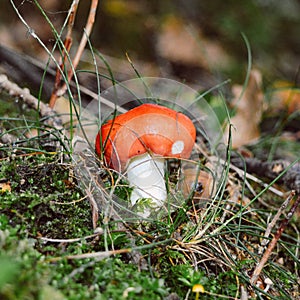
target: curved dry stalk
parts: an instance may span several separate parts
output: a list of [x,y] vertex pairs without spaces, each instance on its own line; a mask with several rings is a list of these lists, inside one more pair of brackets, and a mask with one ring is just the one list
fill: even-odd
[[55,262],[64,259],[72,260],[73,259],[79,259],[94,258],[100,260],[104,259],[113,255],[128,253],[130,253],[134,250],[131,248],[124,248],[126,249],[111,250],[107,251],[103,251],[88,253],[81,254],[75,255],[71,255],[59,257],[54,257],[49,259],[48,261],[53,262]]
[[72,33],[75,19],[78,6],[80,0],[74,0],[71,6],[70,10],[67,28],[67,31],[64,43],[64,47],[61,54],[60,59],[59,66],[61,67],[56,69],[56,74],[55,78],[54,87],[49,101],[49,105],[52,109],[53,108],[57,99],[58,93],[59,88],[61,80],[61,74],[60,70],[63,70],[68,56],[68,54],[72,45]]
[[[74,58],[72,61],[72,66],[68,72],[67,81],[70,82],[72,78],[77,67],[89,37],[92,31],[93,26],[95,21],[96,12],[98,4],[98,0],[91,0],[91,4],[89,13],[85,28],[79,45]],[[63,63],[66,59],[72,43],[72,39],[71,35],[78,6],[79,0],[75,0],[72,4],[67,33],[64,44],[64,51],[62,55],[62,60],[61,67],[63,67]],[[66,92],[67,88],[67,83],[65,82],[59,89],[60,78],[61,80],[61,74],[60,70],[58,70],[54,88],[50,99],[49,106],[54,107],[57,97],[62,95]]]
[[103,231],[98,231],[100,232],[94,233],[94,234],[83,237],[78,238],[66,239],[57,239],[42,237],[38,237],[38,239],[46,242],[59,243],[69,243],[80,242],[80,241],[96,237],[103,234]]
[[283,212],[287,207],[292,199],[295,195],[295,193],[293,190],[288,196],[287,198],[278,210],[276,214],[272,220],[268,225],[264,235],[264,239],[262,240],[260,249],[259,250],[259,254],[261,254],[262,253],[264,248],[268,243],[269,242],[268,237],[270,236],[271,232],[275,225],[278,220]]
[[[296,210],[300,202],[300,195],[298,195],[295,201],[287,215],[285,219],[281,222],[280,226],[277,231],[266,250],[265,251],[261,259],[257,265],[254,271],[250,280],[251,284],[255,284],[256,283],[263,268],[270,256],[273,250],[281,236]],[[292,194],[293,192],[295,196],[295,194],[293,191]]]
[[[89,37],[92,31],[93,25],[95,21],[96,12],[98,4],[98,0],[91,0],[91,5],[88,18],[84,32],[77,51],[75,56],[73,60],[73,65],[75,70],[77,66],[81,57]],[[73,69],[71,69],[68,74],[68,80],[70,81],[73,75]]]

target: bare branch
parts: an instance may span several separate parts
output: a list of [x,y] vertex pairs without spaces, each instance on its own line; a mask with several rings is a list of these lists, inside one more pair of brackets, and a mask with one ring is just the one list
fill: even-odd
[[32,95],[28,89],[19,87],[18,85],[12,82],[8,79],[6,75],[0,74],[0,88],[5,90],[12,96],[21,98],[28,107],[34,109],[38,111],[41,117],[45,118],[45,123],[50,126],[52,126],[58,130],[63,129],[61,121],[58,117],[54,110],[44,103]]

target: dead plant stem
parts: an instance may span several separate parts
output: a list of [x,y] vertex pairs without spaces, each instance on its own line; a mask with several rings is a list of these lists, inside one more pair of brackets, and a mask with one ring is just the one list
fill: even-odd
[[61,130],[62,128],[61,120],[58,117],[54,111],[45,104],[31,94],[29,90],[25,88],[23,89],[16,84],[12,82],[8,79],[6,75],[0,74],[0,89],[6,90],[10,95],[14,97],[18,97],[24,101],[29,108],[32,108],[39,112],[41,117],[46,118],[45,123],[48,125],[53,126],[56,130]]
[[273,250],[281,236],[288,224],[296,210],[300,202],[300,195],[297,195],[297,197],[295,201],[287,215],[285,219],[281,222],[280,226],[277,231],[273,238],[269,244],[268,248],[265,251],[261,259],[256,267],[250,280],[251,285],[252,284],[256,284],[257,281],[261,272],[269,258],[272,253]]
[[76,69],[81,57],[85,47],[88,39],[92,31],[93,25],[95,21],[96,12],[98,4],[98,0],[91,0],[91,5],[88,18],[84,32],[75,56],[73,60],[73,68],[72,70],[71,68],[68,74],[68,81],[70,82],[71,79],[73,75],[73,69],[75,70]]
[[287,207],[291,200],[295,195],[295,191],[291,191],[287,198],[281,206],[272,220],[268,225],[264,235],[264,238],[261,243],[261,248],[259,252],[260,255],[263,251],[263,248],[267,245],[269,241],[268,238],[271,233],[272,230],[280,217],[280,216],[282,213]]
[[[78,65],[83,52],[85,48],[87,42],[92,30],[95,20],[96,13],[98,4],[98,0],[91,0],[91,4],[89,13],[85,28],[79,45],[74,58],[72,62],[70,70],[68,71],[67,82],[64,82],[62,86],[59,89],[59,85],[61,77],[61,72],[58,72],[56,77],[55,84],[50,100],[49,105],[50,107],[54,107],[57,97],[62,95],[66,92],[67,88],[67,83],[71,83],[70,82]],[[67,35],[64,44],[65,47],[62,55],[62,59],[61,66],[63,65],[65,61],[71,47],[72,41],[72,31],[77,10],[78,6],[80,0],[76,0],[72,5],[68,25]]]
[[61,70],[64,70],[64,67],[67,60],[67,57],[72,45],[72,33],[76,14],[78,6],[80,0],[74,0],[70,9],[70,11],[68,20],[67,31],[64,43],[64,47],[61,54],[59,64],[60,68],[56,68],[56,74],[55,79],[54,86],[51,97],[50,98],[49,105],[52,109],[54,107],[57,97],[57,95],[60,85],[62,75],[61,74]]

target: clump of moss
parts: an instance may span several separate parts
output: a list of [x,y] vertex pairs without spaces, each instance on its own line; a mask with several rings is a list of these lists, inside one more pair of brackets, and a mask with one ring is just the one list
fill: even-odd
[[85,233],[90,233],[91,227],[90,207],[88,201],[83,198],[81,192],[72,181],[69,174],[70,168],[64,164],[58,163],[58,156],[54,155],[36,154],[32,155],[27,155],[8,160],[3,160],[1,164],[0,178],[4,178],[11,184],[11,191],[3,193],[0,209],[1,213],[7,215],[10,219],[10,223],[14,225],[20,224],[24,224],[27,230],[27,234],[33,236],[48,236],[52,238],[64,238],[80,236]]

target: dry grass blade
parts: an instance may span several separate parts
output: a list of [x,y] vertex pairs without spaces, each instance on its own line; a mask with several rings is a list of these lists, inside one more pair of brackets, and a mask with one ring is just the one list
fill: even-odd
[[298,195],[294,203],[291,208],[286,217],[282,222],[275,235],[266,250],[260,261],[256,267],[252,275],[251,280],[250,279],[251,284],[255,284],[256,283],[261,272],[269,258],[273,250],[290,220],[294,214],[300,202],[300,196]]
[[67,31],[64,43],[64,47],[60,58],[60,62],[59,64],[60,68],[57,68],[56,73],[54,87],[50,98],[49,105],[52,109],[53,108],[56,102],[60,85],[61,79],[61,75],[60,70],[63,70],[65,64],[67,60],[67,56],[69,52],[72,45],[72,32],[74,24],[76,14],[78,6],[79,0],[75,0],[77,1],[74,1],[70,9],[69,19],[68,22]]
[[[84,50],[85,46],[92,31],[93,26],[95,21],[96,12],[98,4],[98,0],[91,0],[91,5],[89,14],[85,29],[80,43],[75,56],[73,60],[73,65],[75,70],[77,66]],[[70,81],[73,75],[73,69],[71,69],[68,74],[68,81]]]
[[[93,25],[95,21],[96,12],[98,4],[98,0],[91,0],[91,4],[86,26],[79,45],[72,63],[70,70],[68,72],[67,81],[69,84],[71,80],[77,67],[84,50],[89,37],[92,31]],[[75,17],[77,11],[79,0],[75,1],[70,9],[71,10],[67,34],[64,44],[65,47],[62,56],[63,56],[62,61],[65,61],[69,51],[71,47],[72,41],[71,35]],[[50,101],[49,106],[54,107],[57,97],[62,95],[66,92],[67,88],[67,84],[65,81],[60,88],[58,86],[60,82],[61,77],[61,73],[59,69],[58,69],[56,77],[55,85]],[[63,63],[60,64],[63,66]]]
[[70,259],[68,260],[76,259],[95,258],[98,260],[103,259],[104,259],[113,255],[121,254],[125,253],[129,253],[133,250],[130,248],[126,249],[124,249],[107,251],[97,252],[80,254],[78,255],[67,255],[69,256],[50,258],[49,261],[54,262],[64,259]]
[[295,193],[296,192],[292,191],[284,202],[279,209],[271,222],[270,222],[264,235],[264,238],[261,243],[261,247],[262,247],[259,252],[260,253],[262,253],[263,249],[268,243],[269,242],[268,238],[271,233],[271,232],[275,225],[278,220],[283,212],[287,207],[292,199],[295,195]]

